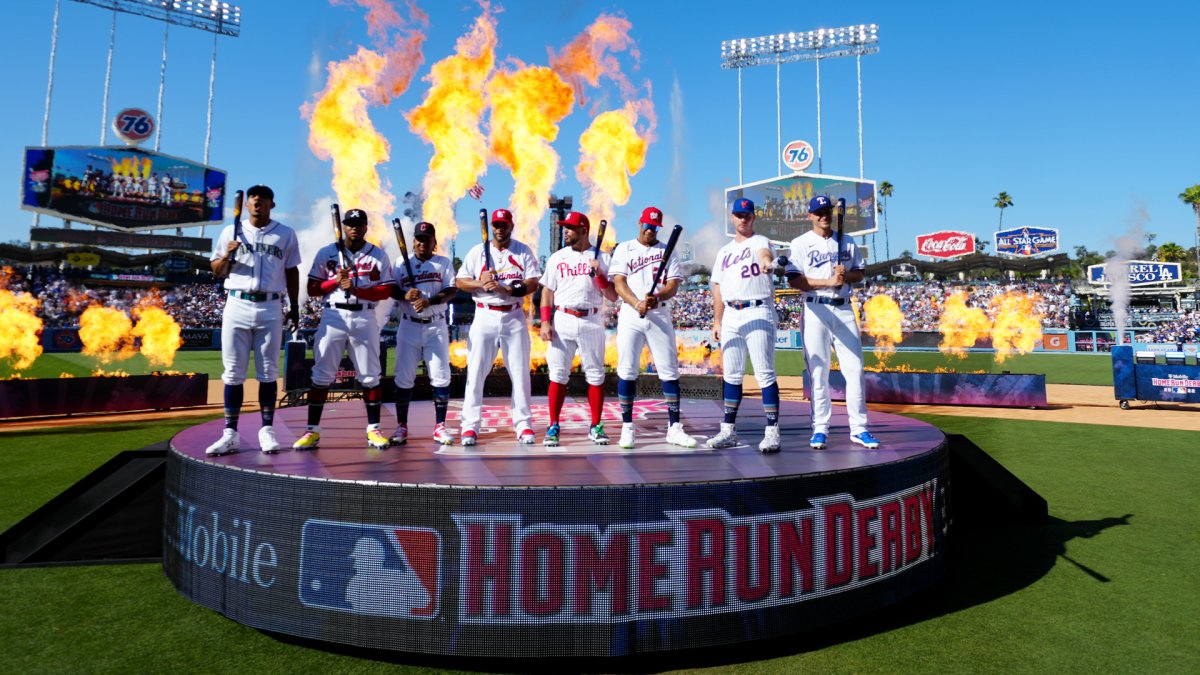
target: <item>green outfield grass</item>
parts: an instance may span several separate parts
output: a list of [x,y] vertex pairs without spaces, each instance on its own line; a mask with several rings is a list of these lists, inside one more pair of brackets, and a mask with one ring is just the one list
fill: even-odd
[[[641,665],[595,659],[546,672],[686,669],[705,673],[894,672],[1200,672],[1200,613],[1195,610],[1200,542],[1193,534],[1200,521],[1195,502],[1200,466],[1195,432],[920,415],[950,433],[963,433],[1047,498],[1052,519],[1046,525],[992,530],[960,543],[947,580],[938,588],[869,619],[810,634],[705,652],[666,656]],[[175,592],[157,564],[1,570],[0,673],[72,672],[440,672],[416,657],[401,665],[323,651],[274,639],[190,603]],[[123,424],[85,431],[0,433],[0,527],[8,526],[116,452],[167,438],[188,422]],[[531,667],[494,660],[454,664],[494,672]]]

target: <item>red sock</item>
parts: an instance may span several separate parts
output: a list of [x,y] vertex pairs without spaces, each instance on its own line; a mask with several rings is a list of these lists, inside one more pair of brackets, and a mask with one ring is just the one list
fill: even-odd
[[558,424],[561,411],[564,404],[566,393],[566,385],[551,381],[548,390],[550,425]]
[[601,385],[588,385],[588,400],[590,405],[592,422],[592,426],[599,424],[601,420],[604,397],[604,391]]

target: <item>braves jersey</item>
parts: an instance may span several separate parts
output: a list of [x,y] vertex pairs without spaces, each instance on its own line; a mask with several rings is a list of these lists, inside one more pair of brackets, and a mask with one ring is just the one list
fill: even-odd
[[[600,308],[604,300],[602,292],[597,288],[593,277],[589,275],[590,263],[594,258],[594,249],[590,248],[583,251],[577,251],[567,246],[552,254],[546,263],[546,269],[539,283],[554,292],[555,305],[571,308]],[[607,276],[611,260],[609,254],[601,252],[599,260],[599,273]]]
[[[452,261],[444,256],[434,255],[424,262],[415,256],[409,258],[415,278],[415,287],[428,298],[434,296],[445,288],[454,287],[455,274]],[[414,286],[409,283],[410,278],[406,266],[402,263],[395,266],[395,282],[401,291],[401,296]],[[434,313],[434,306],[427,307],[423,312],[416,312],[411,303],[406,300],[400,300],[398,304],[400,311],[410,317],[421,318],[430,318]],[[445,308],[439,308],[439,316]]]
[[765,236],[755,234],[741,242],[732,240],[720,249],[713,266],[710,281],[711,287],[719,285],[722,299],[727,302],[738,301],[768,300],[774,297],[774,287],[770,268],[764,268],[758,257],[758,251],[765,249],[774,253],[770,242]]
[[[836,236],[822,237],[814,231],[809,231],[791,241],[790,248],[789,263],[786,270],[787,274],[798,274],[816,279],[825,279],[832,278],[838,247]],[[847,271],[864,269],[864,263],[860,251],[851,237],[844,237],[842,245],[841,262]],[[851,293],[850,284],[844,284],[837,288],[818,288],[809,294],[825,297],[849,299]]]
[[[285,269],[299,267],[301,261],[298,240],[294,230],[272,219],[265,227],[259,228],[247,223],[241,226],[241,246],[234,255],[224,287],[228,290],[286,293]],[[234,225],[228,225],[222,231],[215,244],[210,259],[217,260],[225,256],[228,244],[234,240]]]
[[[666,246],[664,242],[657,242],[651,246],[646,246],[635,239],[621,243],[613,250],[609,273],[610,277],[621,275],[625,276],[627,285],[633,294],[639,298],[644,298],[650,291],[656,273],[661,265]],[[683,275],[677,258],[673,257],[668,261],[666,270],[660,280],[660,287],[666,281],[672,279],[682,280]]]
[[[498,250],[493,243],[489,241],[492,259],[496,267],[493,271],[497,281],[504,285],[510,285],[515,281],[536,278],[541,275],[536,256],[528,246],[516,240],[510,240],[510,246],[504,250]],[[478,279],[486,265],[482,242],[477,244],[467,253],[457,274],[457,278]],[[512,304],[513,300],[509,295],[477,289],[471,296],[478,302],[496,305]]]
[[[388,254],[381,248],[368,242],[357,252],[353,252],[346,248],[346,254],[353,271],[352,276],[353,286],[360,288],[366,288],[393,283],[393,274]],[[342,265],[339,247],[334,243],[325,246],[318,251],[313,261],[308,278],[324,281],[336,278]],[[334,291],[331,297],[336,297],[340,291]]]

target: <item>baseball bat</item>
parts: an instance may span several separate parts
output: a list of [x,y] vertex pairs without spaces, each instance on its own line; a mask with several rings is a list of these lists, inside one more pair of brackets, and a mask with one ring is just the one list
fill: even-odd
[[490,241],[488,225],[488,213],[486,209],[480,209],[479,213],[480,219],[481,234],[485,259],[485,269],[494,270],[494,265],[490,250]]
[[[608,223],[606,219],[601,219],[599,226],[596,242],[594,248],[594,258],[598,260],[600,259],[601,245],[605,235]],[[589,272],[589,276],[594,276],[594,272]]]
[[[349,257],[344,243],[343,236],[340,207],[338,203],[331,204],[331,215],[335,233],[335,242],[339,253],[340,267],[346,269],[349,265]],[[350,291],[345,291],[346,300],[350,301]]]
[[405,238],[403,233],[400,219],[394,217],[393,222],[393,226],[404,265],[408,275],[410,286],[416,288],[416,281],[409,255]]
[[242,229],[241,218],[243,209],[244,197],[244,192],[241,190],[237,190],[234,199],[234,239],[240,241],[242,237]]
[[[837,203],[837,230],[836,234],[837,246],[837,258],[834,265],[842,265],[844,220],[845,215],[846,201],[844,198],[838,198]],[[840,290],[841,285],[837,286]]]
[[[668,265],[669,260],[675,248],[683,228],[682,225],[676,224],[673,229],[670,235],[664,251],[662,259],[656,272],[647,296],[653,295]],[[644,312],[639,316],[644,317]]]

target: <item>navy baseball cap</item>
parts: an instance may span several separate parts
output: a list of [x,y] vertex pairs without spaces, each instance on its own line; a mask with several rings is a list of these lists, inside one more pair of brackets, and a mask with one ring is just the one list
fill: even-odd
[[436,233],[435,228],[433,224],[425,221],[415,224],[413,234],[414,238],[423,237],[436,238]]
[[360,222],[365,223],[368,221],[368,217],[365,211],[361,209],[351,209],[344,214],[342,222],[345,224],[349,224],[353,222]]
[[809,213],[814,212],[822,209],[833,208],[833,202],[827,195],[817,195],[810,200],[809,205]]
[[744,198],[739,198],[733,202],[731,213],[753,213],[755,210],[755,205],[750,199]]
[[590,222],[586,215],[573,211],[568,213],[565,218],[557,221],[558,225],[570,227],[579,227],[590,228]]
[[249,188],[246,194],[247,197],[262,196],[272,200],[273,202],[274,195],[273,190],[267,186],[259,184],[261,185],[256,185]]

